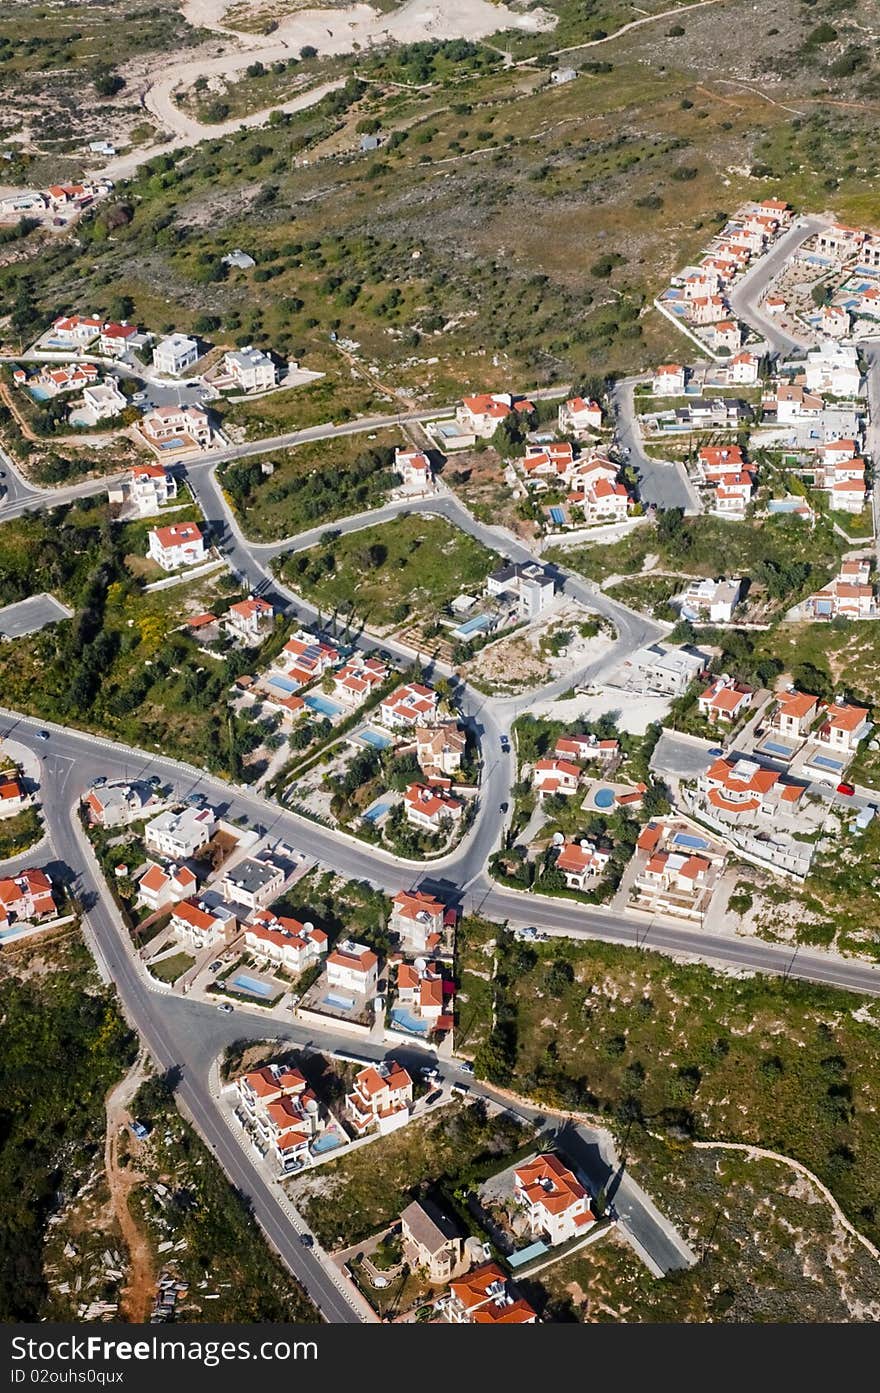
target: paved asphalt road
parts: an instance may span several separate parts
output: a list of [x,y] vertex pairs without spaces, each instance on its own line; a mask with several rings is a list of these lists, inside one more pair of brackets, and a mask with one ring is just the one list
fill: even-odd
[[634,401],[634,388],[638,379],[626,379],[617,383],[612,393],[616,419],[615,436],[620,450],[629,450],[628,462],[638,473],[640,499],[643,503],[652,504],[662,510],[679,507],[688,512],[699,512],[699,501],[682,465],[671,461],[659,461],[646,454],[637,422]]
[[757,308],[758,302],[771,282],[780,272],[785,261],[811,236],[828,223],[822,217],[805,217],[797,220],[777,241],[768,253],[755,263],[729,292],[729,304],[735,314],[764,336],[771,349],[783,354],[804,347],[803,342],[780,328],[773,318]]
[[48,625],[70,617],[72,612],[51,595],[42,593],[4,607],[0,609],[0,636],[11,639],[35,632]]

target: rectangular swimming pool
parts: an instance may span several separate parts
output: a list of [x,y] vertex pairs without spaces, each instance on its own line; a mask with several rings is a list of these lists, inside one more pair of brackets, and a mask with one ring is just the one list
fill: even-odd
[[775,754],[782,756],[783,758],[790,759],[793,753],[790,748],[772,740],[764,740],[762,744],[761,748]]
[[316,694],[311,694],[303,698],[306,705],[320,714],[330,718],[337,716],[341,713],[342,707],[322,695]]
[[333,1008],[348,1011],[354,1007],[356,999],[336,993],[331,993],[323,998],[323,1003]]
[[390,1017],[393,1024],[412,1034],[428,1035],[428,1023],[411,1015],[406,1008],[398,1006],[391,1010]]
[[267,679],[267,684],[287,694],[293,694],[298,688],[299,684],[286,676],[274,675]]
[[358,739],[363,743],[376,749],[387,749],[392,745],[393,741],[390,737],[380,732],[368,727],[359,732]]
[[385,802],[375,806],[363,814],[363,820],[372,824],[378,821],[387,814],[391,806],[391,802]]
[[243,973],[238,973],[231,981],[231,986],[239,988],[253,995],[268,999],[273,993],[273,988],[260,980]]
[[700,850],[708,848],[709,844],[706,839],[693,834],[681,832],[676,832],[672,839],[672,844],[694,850]]
[[489,617],[485,615],[478,615],[473,618],[468,620],[454,631],[456,635],[466,638],[474,634],[487,629],[490,622]]

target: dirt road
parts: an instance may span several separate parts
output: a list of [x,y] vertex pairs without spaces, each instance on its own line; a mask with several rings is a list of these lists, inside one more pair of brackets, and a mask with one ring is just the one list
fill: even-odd
[[125,1167],[120,1166],[120,1139],[130,1118],[127,1106],[145,1077],[145,1056],[141,1055],[126,1076],[107,1096],[105,1104],[107,1119],[105,1146],[105,1171],[112,1209],[129,1255],[128,1279],[121,1294],[119,1315],[121,1319],[135,1323],[145,1323],[151,1313],[156,1290],[156,1275],[151,1247],[144,1231],[134,1218],[129,1207],[129,1196],[144,1178],[131,1164]]

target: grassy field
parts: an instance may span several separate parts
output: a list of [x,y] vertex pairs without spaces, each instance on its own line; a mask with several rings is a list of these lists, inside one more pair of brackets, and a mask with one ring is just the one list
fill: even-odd
[[[325,377],[302,386],[281,391],[253,401],[233,401],[217,404],[217,410],[225,426],[242,427],[248,439],[264,438],[329,422],[344,422],[360,416],[387,415],[395,409],[394,398],[377,392],[369,382],[353,377],[337,355],[328,356]],[[323,365],[311,352],[303,366],[311,370],[319,370]]]
[[275,540],[382,504],[396,479],[393,470],[393,448],[406,448],[405,436],[395,428],[377,432],[304,445],[274,456],[271,476],[263,472],[266,461],[242,460],[224,468],[221,477],[225,492],[233,504],[248,535],[259,541]]
[[5,1041],[0,1062],[4,1130],[0,1235],[0,1316],[5,1322],[51,1320],[55,1297],[44,1271],[44,1254],[50,1219],[60,1215],[93,1170],[94,1156],[104,1144],[104,1094],[122,1076],[135,1054],[135,1042],[116,1007],[113,997],[99,982],[90,956],[76,934],[51,944],[41,943],[29,949],[5,949],[0,998]]
[[653,954],[596,943],[533,946],[510,944],[499,966],[496,999],[498,1025],[487,1046],[478,1052],[476,1068],[546,1102],[604,1112],[624,1126],[628,1119],[645,1119],[652,1129],[674,1137],[736,1140],[761,1145],[803,1162],[827,1184],[852,1221],[876,1242],[880,1236],[880,1142],[874,1122],[880,1042],[874,1009],[842,993],[795,982],[757,978],[737,981],[705,967],[680,965]]
[[659,525],[643,525],[617,542],[594,544],[547,553],[552,558],[599,582],[615,575],[634,577],[630,584],[640,584],[651,575],[639,575],[648,557],[657,555],[660,568],[685,575],[717,576],[762,576],[762,566],[780,569],[801,562],[806,569],[802,585],[823,585],[833,572],[842,549],[842,541],[834,535],[827,523],[820,523],[812,530],[795,518],[781,516],[751,521],[734,522],[712,517],[687,518],[675,523],[676,514],[668,514]]
[[190,955],[184,952],[179,952],[151,966],[150,971],[153,976],[163,983],[173,984],[181,976],[193,966],[196,960]]
[[43,835],[43,823],[36,808],[27,808],[17,815],[0,821],[0,862],[12,858],[37,843]]
[[295,1179],[290,1187],[292,1198],[320,1242],[330,1249],[348,1246],[369,1236],[397,1218],[408,1202],[432,1186],[443,1185],[452,1190],[476,1167],[486,1166],[491,1170],[502,1165],[504,1156],[520,1147],[528,1136],[517,1124],[503,1117],[488,1118],[481,1105],[456,1102],[444,1107],[438,1115],[419,1121],[325,1165],[313,1173]]
[[328,613],[334,611],[353,614],[369,626],[383,628],[417,617],[434,617],[461,592],[480,591],[486,576],[496,564],[496,557],[472,538],[443,520],[414,515],[398,517],[394,523],[367,528],[329,541],[282,562],[281,577]]
[[[145,552],[148,522],[110,526],[106,501],[88,500],[77,505],[6,524],[0,530],[0,596],[5,604],[44,589],[56,593],[74,609],[74,617],[0,649],[0,671],[8,704],[48,718],[107,733],[136,745],[152,745],[228,776],[233,772],[256,778],[255,767],[242,762],[261,743],[261,727],[243,717],[230,720],[226,705],[232,681],[260,660],[260,651],[244,653],[220,639],[216,654],[205,654],[180,626],[187,616],[211,609],[222,612],[241,592],[235,580],[221,572],[147,595],[131,570]],[[283,642],[283,629],[266,639],[263,650]]]

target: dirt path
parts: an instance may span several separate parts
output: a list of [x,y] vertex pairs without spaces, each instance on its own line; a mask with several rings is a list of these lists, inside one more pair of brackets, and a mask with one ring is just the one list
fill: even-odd
[[156,1290],[156,1276],[151,1248],[145,1233],[132,1217],[128,1198],[144,1177],[130,1165],[123,1168],[119,1161],[119,1143],[123,1128],[129,1119],[128,1104],[145,1076],[146,1056],[140,1055],[126,1076],[107,1096],[105,1103],[107,1122],[105,1145],[105,1171],[112,1209],[119,1226],[129,1257],[128,1279],[120,1297],[120,1319],[134,1323],[145,1323],[150,1315]]
[[766,1159],[786,1165],[808,1180],[817,1190],[830,1207],[836,1219],[847,1234],[864,1247],[869,1254],[876,1262],[880,1263],[880,1250],[851,1223],[832,1194],[816,1175],[800,1162],[783,1154],[753,1145],[740,1143],[713,1141],[694,1141],[695,1149],[708,1150],[712,1149],[734,1151],[745,1155],[750,1159]]

